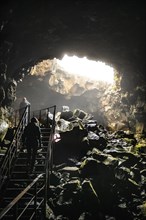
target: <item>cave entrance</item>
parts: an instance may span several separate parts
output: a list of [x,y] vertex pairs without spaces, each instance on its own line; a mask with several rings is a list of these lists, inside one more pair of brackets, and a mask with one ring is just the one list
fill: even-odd
[[17,90],[17,99],[15,103],[18,109],[18,104],[24,95],[31,102],[32,110],[42,109],[52,105],[57,105],[57,111],[60,111],[64,105],[69,106],[71,110],[77,109],[81,109],[91,114],[98,119],[99,123],[105,124],[108,117],[108,122],[113,121],[113,114],[116,121],[117,120],[116,113],[111,111],[112,107],[114,103],[119,101],[119,97],[115,96],[115,89],[116,85],[115,76],[117,73],[115,69],[111,66],[107,65],[103,62],[99,61],[89,60],[85,57],[80,58],[76,56],[69,56],[65,55],[61,60],[55,58],[41,61],[31,68],[30,73],[22,80],[24,81],[18,83]]
[[68,72],[68,74],[80,76],[87,80],[88,82],[92,82],[96,81],[105,82],[109,84],[113,84],[114,82],[114,68],[110,66],[105,64],[104,62],[91,60],[87,59],[86,57],[80,58],[74,55],[74,56],[63,55],[65,56],[60,60],[57,59],[56,61],[57,63],[59,68],[63,70],[61,71]]
[[[80,58],[74,55],[72,56],[65,55],[61,60],[55,58],[51,60],[45,60],[38,62],[35,66],[31,67],[30,73],[23,79],[23,84],[22,82],[18,83],[17,94],[17,101],[14,103],[18,105],[18,103],[23,96],[27,96],[30,100],[33,105],[32,108],[44,107],[45,103],[48,104],[46,98],[48,95],[48,100],[52,100],[52,94],[54,91],[54,96],[53,100],[60,105],[55,97],[60,95],[61,101],[62,101],[63,96],[66,102],[72,98],[76,99],[78,97],[86,95],[84,94],[96,93],[97,90],[102,92],[109,88],[113,87],[115,82],[114,80],[116,72],[114,68],[108,65],[103,62],[99,61],[90,60],[85,57]],[[86,104],[89,106],[84,100],[79,103],[83,103],[84,102],[84,106],[73,106],[74,107],[81,107],[86,109]],[[36,101],[36,96],[38,99],[41,95],[41,100]],[[87,109],[89,111],[93,112],[93,109]],[[38,104],[35,103],[40,103],[40,107]],[[73,105],[73,99],[71,104]]]

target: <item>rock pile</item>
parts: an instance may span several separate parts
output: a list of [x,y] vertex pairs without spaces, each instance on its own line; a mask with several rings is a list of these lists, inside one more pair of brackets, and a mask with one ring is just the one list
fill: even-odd
[[[60,133],[61,137],[61,141],[55,144],[54,153],[54,165],[51,177],[51,182],[48,197],[48,210],[47,208],[48,219],[55,220],[63,219],[74,220],[124,220],[142,220],[146,219],[146,154],[142,151],[136,151],[136,147],[138,142],[133,133],[127,133],[121,130],[113,133],[106,130],[102,125],[98,125],[96,121],[84,115],[82,119],[76,116],[76,126],[65,132]],[[59,154],[58,160],[55,161],[57,154]],[[66,149],[69,152],[66,154]]]

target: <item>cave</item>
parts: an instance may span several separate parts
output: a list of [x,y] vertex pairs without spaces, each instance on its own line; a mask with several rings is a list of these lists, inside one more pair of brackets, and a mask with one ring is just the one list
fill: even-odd
[[[116,95],[111,92],[111,96],[117,96],[106,105],[112,105],[110,109],[115,111],[110,115],[106,111],[107,117],[111,119],[105,124],[115,130],[119,127],[122,128],[129,126],[132,131],[145,131],[145,124],[141,128],[137,128],[137,117],[143,119],[145,116],[145,18],[144,7],[143,3],[139,4],[136,0],[134,1],[123,2],[117,3],[114,1],[109,2],[105,1],[95,1],[91,2],[76,1],[69,3],[66,1],[57,2],[43,1],[36,1],[25,2],[21,4],[17,1],[12,2],[8,1],[1,3],[1,106],[8,107],[18,106],[17,104],[25,94],[37,93],[39,95],[39,89],[42,84],[39,76],[31,77],[31,71],[36,68],[39,64],[56,58],[61,60],[65,54],[82,58],[86,57],[90,60],[101,61],[113,67],[117,72],[117,85]],[[78,97],[74,94],[71,101],[58,92],[54,92],[48,88],[48,93],[50,96],[47,101],[47,90],[45,92],[45,82],[44,87],[44,102],[37,105],[36,103],[32,105],[32,110],[40,109],[49,104],[56,104],[59,112],[61,105],[69,105],[93,112],[99,118],[105,117],[102,109],[100,113],[96,105],[90,109],[85,107],[90,105],[85,101],[94,96],[96,88],[91,90],[84,95]],[[12,92],[7,92],[10,81],[14,84],[15,89],[11,88]],[[72,102],[79,103],[75,106],[71,105]],[[35,97],[30,97],[32,104]],[[121,102],[120,109],[116,108]],[[114,113],[118,117],[111,117]],[[120,121],[121,125],[115,125]],[[80,106],[81,101],[85,104]],[[50,76],[46,75],[46,80]],[[40,96],[43,96],[42,90]],[[51,102],[54,99],[56,103]],[[1,116],[4,111],[1,110]],[[103,119],[101,123],[106,121]],[[44,71],[50,71],[41,69]]]
[[[97,119],[98,123],[103,125],[110,131],[115,132],[121,130],[134,133],[136,138],[145,140],[146,130],[146,73],[145,62],[146,58],[145,29],[146,25],[145,18],[145,6],[144,1],[133,0],[123,1],[90,0],[58,1],[40,0],[18,1],[2,0],[0,10],[1,17],[0,24],[1,28],[0,61],[0,138],[2,139],[6,128],[9,123],[12,111],[18,109],[20,101],[25,95],[31,103],[32,111],[38,110],[53,105],[57,105],[57,111],[61,111],[61,106],[68,106],[73,110],[78,108],[92,114]],[[95,86],[91,83],[87,83],[83,86],[75,80],[71,82],[73,86],[68,88],[70,77],[66,76],[66,82],[63,77],[64,71],[54,69],[54,60],[62,60],[65,54],[71,57],[75,56],[81,59],[86,57],[89,60],[102,62],[115,69],[114,85],[105,88],[100,83]],[[146,140],[143,145],[146,146]]]

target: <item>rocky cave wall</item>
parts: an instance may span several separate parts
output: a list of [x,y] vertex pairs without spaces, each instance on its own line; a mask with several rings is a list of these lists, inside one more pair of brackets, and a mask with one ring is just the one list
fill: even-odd
[[[1,11],[1,30],[0,77],[0,89],[1,119],[7,120],[12,106],[16,98],[17,85],[22,79],[22,85],[25,78],[36,64],[46,59],[52,59],[56,57],[60,59],[66,53],[70,55],[76,55],[80,57],[85,56],[90,59],[103,61],[113,66],[118,71],[120,80],[116,92],[109,91],[105,96],[106,100],[111,99],[112,106],[107,109],[108,115],[109,123],[119,121],[122,115],[115,117],[115,113],[118,113],[122,106],[124,112],[123,115],[127,114],[126,123],[122,118],[121,122],[126,127],[130,116],[132,120],[131,128],[138,132],[144,131],[145,127],[145,118],[146,110],[145,63],[145,8],[144,3],[137,0],[121,1],[88,1],[76,0],[72,2],[66,1],[57,1],[37,0],[25,1],[21,2],[17,0],[13,1],[2,1],[0,9]],[[93,90],[87,97],[92,96]],[[87,93],[84,93],[85,99]],[[104,99],[101,101],[104,103]]]

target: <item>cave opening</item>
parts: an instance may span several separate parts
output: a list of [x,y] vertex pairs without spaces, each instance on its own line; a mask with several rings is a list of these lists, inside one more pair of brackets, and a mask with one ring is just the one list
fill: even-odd
[[[93,134],[99,135],[96,140],[92,140],[90,134],[77,143],[78,135],[69,131],[67,136],[62,134],[61,141],[55,142],[54,163],[60,165],[54,167],[49,196],[47,194],[48,218],[57,219],[114,219],[118,220],[129,219],[145,219],[146,195],[146,172],[145,168],[146,150],[146,113],[145,36],[145,12],[144,1],[97,1],[85,1],[81,0],[69,1],[50,1],[42,0],[21,2],[17,0],[13,1],[7,1],[1,3],[1,13],[2,17],[1,28],[2,43],[0,56],[2,62],[6,64],[7,70],[1,70],[0,87],[0,137],[2,141],[9,124],[10,109],[11,105],[18,109],[21,97],[26,96],[31,103],[32,110],[41,109],[56,104],[59,112],[64,105],[69,106],[71,110],[78,108],[93,114],[99,125]],[[86,83],[75,76],[66,75],[64,70],[52,66],[52,60],[62,58],[62,51],[82,57],[87,55],[95,61],[96,58],[115,67],[114,83],[110,86],[105,83],[107,90],[102,84],[97,82],[95,88],[92,82]],[[83,150],[79,160],[75,160],[79,149]],[[22,186],[28,186],[28,181],[24,182],[24,175],[22,174]],[[110,129],[105,129],[100,124],[105,125]],[[14,185],[18,188],[20,181]],[[20,175],[23,166],[20,166]],[[70,78],[74,78],[74,84]]]
[[61,60],[58,60],[56,61],[58,65],[62,70],[66,71],[70,74],[72,74],[84,77],[87,81],[95,81],[106,82],[109,84],[113,84],[114,80],[114,69],[110,66],[104,63],[105,62],[91,60],[84,56],[85,57],[80,58],[74,55],[73,56],[69,56],[65,54]]
[[[62,106],[67,105],[72,110],[77,109],[81,109],[92,114],[96,118],[98,122],[106,126],[112,121],[115,127],[116,121],[120,119],[120,113],[115,111],[115,105],[118,106],[119,99],[119,95],[117,92],[120,87],[120,76],[117,71],[113,66],[106,63],[100,60],[92,60],[85,57],[80,57],[73,55],[71,56],[65,55],[60,59],[56,58],[50,59],[46,59],[42,60],[35,65],[31,66],[29,74],[26,74],[23,79],[18,82],[16,94],[16,99],[13,105],[15,109],[19,109],[19,103],[23,97],[27,97],[31,104],[32,111],[45,108],[55,104],[57,107],[57,111],[61,111]],[[112,111],[112,114],[108,113]]]

